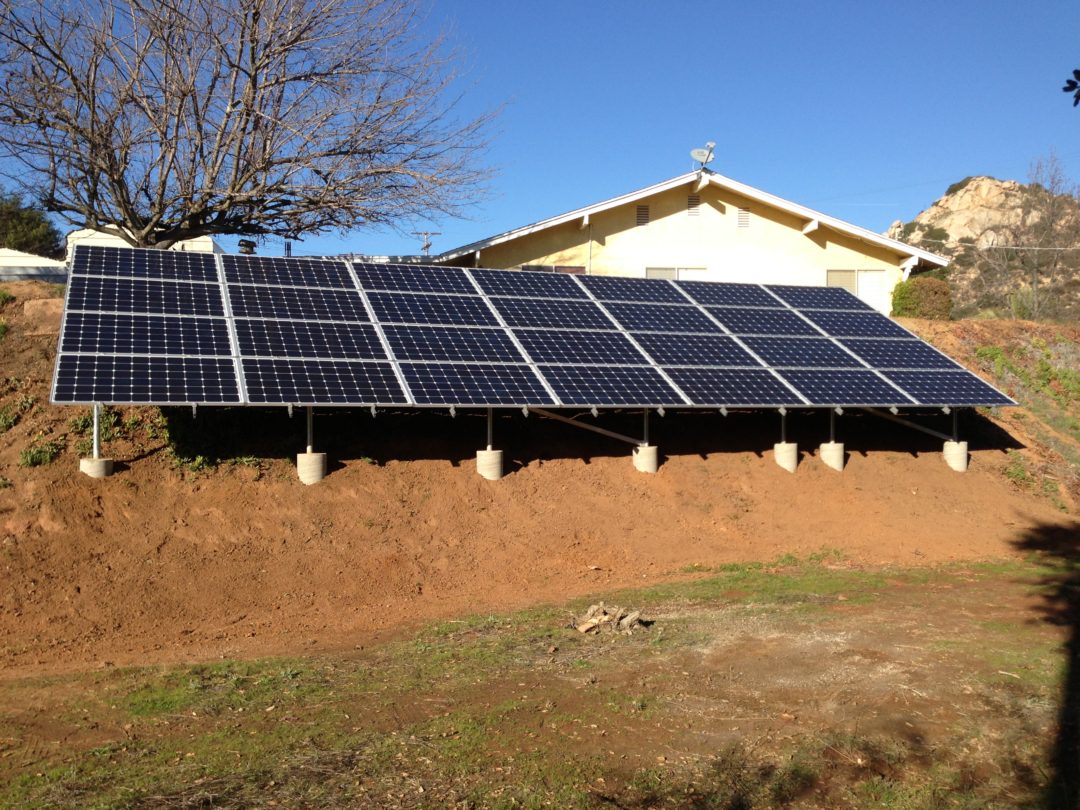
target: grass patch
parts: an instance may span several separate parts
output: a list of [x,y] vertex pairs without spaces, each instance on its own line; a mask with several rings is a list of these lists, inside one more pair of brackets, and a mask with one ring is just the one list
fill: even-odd
[[19,460],[19,466],[26,468],[43,466],[51,463],[65,450],[65,444],[61,439],[45,440],[39,435],[30,446],[20,451]]
[[15,296],[7,290],[0,288],[0,307],[3,307],[15,300]]

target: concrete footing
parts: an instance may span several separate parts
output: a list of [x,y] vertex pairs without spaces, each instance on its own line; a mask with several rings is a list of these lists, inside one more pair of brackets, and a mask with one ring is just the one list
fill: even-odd
[[958,472],[963,472],[967,470],[968,464],[968,443],[965,441],[961,442],[953,441],[945,441],[943,449],[943,456],[946,462],[951,469]]
[[633,462],[635,469],[641,472],[648,473],[655,473],[658,469],[658,448],[654,445],[640,445],[633,448]]
[[325,453],[301,453],[297,455],[297,470],[299,479],[306,485],[310,485],[319,482],[326,476],[327,458]]
[[798,449],[796,443],[788,442],[781,442],[774,444],[774,459],[779,466],[791,473],[795,473],[798,463]]
[[822,462],[828,467],[837,471],[842,471],[844,467],[845,452],[843,443],[829,441],[821,444],[819,448],[819,456]]
[[113,471],[113,460],[102,458],[82,458],[79,462],[79,468],[81,472],[92,478],[99,479],[107,477],[111,475]]
[[500,480],[503,476],[503,450],[486,449],[477,451],[477,471],[480,476],[488,480]]

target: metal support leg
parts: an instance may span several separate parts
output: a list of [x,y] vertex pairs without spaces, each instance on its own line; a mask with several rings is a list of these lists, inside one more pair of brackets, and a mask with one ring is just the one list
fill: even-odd
[[829,413],[830,420],[829,429],[829,439],[830,443],[835,442],[835,417],[836,415],[834,410],[830,408]]
[[93,428],[92,451],[92,458],[96,460],[100,458],[100,403],[93,403]]
[[502,450],[494,450],[493,445],[493,408],[488,407],[487,412],[487,439],[486,450],[477,450],[477,471],[480,476],[488,480],[499,480],[503,474],[503,455]]
[[649,445],[649,408],[644,409],[643,434],[643,445]]
[[309,405],[306,409],[307,433],[307,447],[306,452],[310,454],[314,452],[313,433],[313,408]]
[[781,409],[780,413],[781,427],[781,443],[787,443],[786,432],[786,418],[787,414],[786,410]]
[[490,451],[493,449],[493,408],[487,408],[487,450]]
[[958,416],[959,414],[957,409],[952,409],[952,439],[954,442],[958,441]]

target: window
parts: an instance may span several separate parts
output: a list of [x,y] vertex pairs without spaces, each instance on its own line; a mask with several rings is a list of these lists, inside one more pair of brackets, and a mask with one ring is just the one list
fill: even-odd
[[748,228],[750,224],[750,208],[739,208],[737,216],[737,228]]
[[650,220],[649,205],[638,205],[636,208],[636,225],[641,226],[648,225]]
[[694,217],[699,216],[700,204],[700,195],[696,194],[692,194],[687,196],[687,210],[688,216]]
[[831,270],[827,270],[826,286],[842,288],[850,292],[854,295],[857,295],[857,274],[856,270]]

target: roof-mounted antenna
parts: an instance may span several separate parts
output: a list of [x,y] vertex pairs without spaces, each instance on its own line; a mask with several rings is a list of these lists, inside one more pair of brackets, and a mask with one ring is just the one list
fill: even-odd
[[705,148],[698,148],[691,150],[690,155],[693,160],[699,163],[702,169],[713,160],[715,142],[707,142]]

